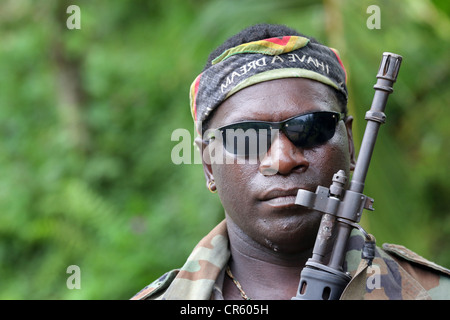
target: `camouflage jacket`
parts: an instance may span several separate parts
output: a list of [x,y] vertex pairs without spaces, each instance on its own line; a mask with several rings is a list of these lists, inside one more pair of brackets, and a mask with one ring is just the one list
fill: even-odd
[[[366,260],[361,259],[361,252],[364,240],[359,231],[355,230],[350,237],[344,265],[353,278],[342,294],[341,299],[346,300],[374,299],[381,300],[450,299],[450,270],[429,261],[400,245],[384,244],[381,248],[377,247],[373,265],[369,267]],[[130,299],[167,300],[200,300],[223,299],[221,291],[225,268],[230,257],[226,227],[227,222],[223,221],[208,234],[195,248],[182,268],[170,271],[144,288]],[[378,272],[378,278],[374,275]]]

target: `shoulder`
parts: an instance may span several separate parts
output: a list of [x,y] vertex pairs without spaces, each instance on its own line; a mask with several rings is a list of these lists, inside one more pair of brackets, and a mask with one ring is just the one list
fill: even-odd
[[427,269],[445,274],[445,275],[450,276],[450,270],[446,268],[428,260],[414,252],[405,247],[401,245],[384,243],[382,247],[384,251],[385,251],[395,256],[412,263],[422,266]]
[[188,299],[199,300],[209,299],[210,297],[216,280],[227,263],[230,256],[230,252],[228,248],[228,239],[225,221],[224,220],[199,242],[189,256],[187,260],[180,269],[175,269],[166,273],[158,279],[148,285],[131,298],[134,300],[161,300],[165,299],[170,300]]
[[[347,261],[350,268],[352,279],[342,295],[341,299],[348,300],[358,300],[362,299],[373,300],[427,300],[432,299],[437,300],[450,299],[450,270],[426,259],[414,252],[404,246],[393,244],[384,244],[376,249],[375,257],[371,265],[365,260],[357,257],[358,250],[354,249],[362,247],[362,242],[359,238],[359,247],[353,242],[354,248],[347,257],[354,258]],[[359,260],[358,266],[355,270],[356,261]]]
[[175,269],[166,273],[145,287],[133,296],[130,300],[158,300],[165,291],[170,285],[178,274],[180,270],[179,269]]
[[381,249],[390,256],[390,258],[398,264],[398,268],[400,268],[410,276],[425,289],[431,299],[450,299],[450,270],[424,258],[416,253],[401,245],[384,243]]

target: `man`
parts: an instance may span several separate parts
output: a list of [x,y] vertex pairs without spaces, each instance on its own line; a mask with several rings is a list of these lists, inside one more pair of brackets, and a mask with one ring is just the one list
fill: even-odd
[[[208,190],[218,193],[225,211],[225,219],[198,244],[182,268],[168,272],[138,293],[133,299],[290,299],[296,295],[301,271],[312,252],[322,214],[294,204],[298,188],[314,192],[317,186],[330,186],[334,172],[343,169],[347,177],[356,164],[352,134],[352,117],[347,114],[347,91],[345,70],[337,52],[285,26],[271,25],[255,25],[232,37],[210,55],[207,65],[193,83],[191,89],[191,109],[200,137],[195,140],[202,153],[204,171]],[[430,262],[401,246],[384,244],[383,249],[377,248],[371,269],[361,257],[363,238],[359,232],[353,232],[348,244],[344,268],[353,278],[342,294],[341,299],[442,299],[450,297],[450,271]]]

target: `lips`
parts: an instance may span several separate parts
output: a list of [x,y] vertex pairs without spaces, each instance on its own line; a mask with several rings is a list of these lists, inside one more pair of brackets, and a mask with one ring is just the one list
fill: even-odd
[[273,189],[266,192],[262,195],[261,200],[266,201],[274,199],[274,198],[296,196],[299,189],[300,188],[294,188],[290,189],[286,189],[288,190],[280,189]]
[[291,189],[273,189],[268,191],[263,194],[260,200],[269,205],[273,207],[287,207],[296,206],[295,201],[299,188],[293,188]]

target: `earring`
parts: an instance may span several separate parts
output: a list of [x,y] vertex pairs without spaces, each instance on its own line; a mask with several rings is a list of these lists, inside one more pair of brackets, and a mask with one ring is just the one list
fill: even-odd
[[208,190],[212,193],[217,193],[217,188],[213,189],[215,190],[212,189],[214,185],[215,188],[214,181],[215,180],[210,180],[212,181],[209,181],[207,186]]

